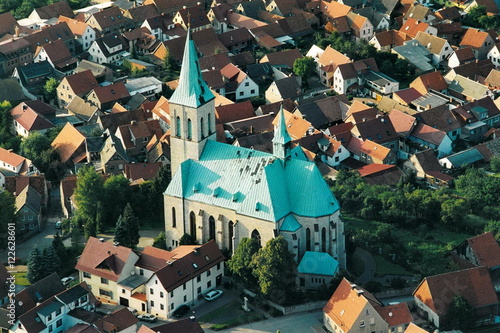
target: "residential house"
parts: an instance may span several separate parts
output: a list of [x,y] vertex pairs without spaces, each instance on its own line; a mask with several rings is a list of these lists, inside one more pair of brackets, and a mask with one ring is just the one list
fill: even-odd
[[14,17],[10,11],[0,14],[0,38],[11,35],[14,36],[20,27],[17,21]]
[[20,175],[30,175],[38,173],[38,171],[34,165],[32,164],[31,160],[14,153],[12,150],[7,150],[0,147],[0,168],[5,169]]
[[450,138],[442,131],[421,123],[418,123],[407,138],[408,140],[416,145],[418,150],[424,150],[430,148],[434,149],[437,153],[438,158],[440,158],[449,155],[452,151],[452,142]]
[[94,105],[103,111],[109,110],[116,103],[125,104],[130,99],[130,95],[124,83],[122,82],[118,82],[105,86],[98,86],[92,90],[87,96],[87,101]]
[[183,27],[186,31],[189,26],[193,32],[211,27],[210,22],[205,11],[204,7],[201,3],[194,6],[182,8],[176,14],[173,19],[174,24],[178,24]]
[[95,312],[78,311],[72,315],[76,318],[81,322],[77,324],[65,332],[70,333],[83,332],[108,333],[106,332],[129,333],[137,332],[139,319],[127,308],[122,308],[111,312],[110,312],[103,317],[96,318]]
[[110,133],[115,133],[118,126],[126,124],[129,124],[133,121],[139,122],[149,120],[153,116],[148,116],[145,111],[141,109],[126,111],[122,112],[106,114],[99,116],[97,122],[100,126],[103,131],[109,130]]
[[440,328],[446,325],[450,319],[448,313],[451,305],[456,297],[463,297],[475,311],[477,320],[482,320],[483,323],[491,322],[492,318],[498,314],[498,299],[492,284],[491,278],[487,267],[477,267],[468,269],[426,277],[419,285],[413,293],[418,312],[436,327]]
[[250,1],[246,2],[242,2],[238,4],[237,3],[234,11],[238,13],[255,19],[258,18],[259,13],[261,10],[265,10],[265,4],[259,1]]
[[98,32],[100,36],[104,36],[112,33],[116,33],[124,30],[128,23],[126,19],[123,15],[119,7],[112,6],[107,8],[106,8],[92,14],[86,21],[87,24]]
[[493,101],[488,96],[478,100],[453,109],[453,111],[462,125],[461,139],[465,140],[472,143],[478,142],[484,140],[484,135],[489,128],[497,126],[500,119],[500,112]]
[[404,173],[395,165],[373,164],[369,164],[356,169],[355,169],[363,179],[368,185],[392,186],[396,186],[401,180],[404,175]]
[[75,57],[73,57],[62,40],[58,40],[54,42],[50,42],[38,47],[35,53],[34,58],[34,62],[44,61],[48,61],[55,69],[68,75],[72,74],[76,68],[78,64],[78,59]]
[[190,318],[185,318],[179,320],[155,326],[151,328],[143,324],[139,329],[138,333],[161,333],[180,332],[199,333],[203,333],[204,331],[198,322],[193,320]]
[[179,26],[175,25],[171,17],[168,17],[164,15],[156,16],[146,19],[141,26],[147,28],[156,39],[161,42],[180,37],[185,35],[186,31]]
[[458,7],[454,6],[450,7],[445,7],[436,11],[434,13],[438,19],[445,20],[457,21],[461,19],[463,17],[462,16]]
[[151,4],[155,5],[155,6],[160,14],[164,14],[167,16],[173,17],[177,12],[185,7],[191,7],[196,5],[200,1],[194,0],[179,0],[175,1],[167,0],[145,0],[142,5],[147,5]]
[[34,188],[28,185],[16,196],[16,209],[15,213],[18,221],[17,226],[21,233],[26,233],[32,230],[37,232],[41,230],[42,222],[42,198],[41,194],[37,192]]
[[67,123],[59,133],[51,144],[51,145],[59,154],[61,162],[65,164],[69,167],[73,167],[77,164],[82,162],[86,160],[87,158],[85,143],[85,137],[79,130],[69,123]]
[[351,38],[357,41],[361,40],[368,41],[373,37],[374,33],[374,26],[367,17],[357,14],[353,12],[349,12],[346,16],[349,26],[352,32]]
[[359,94],[362,96],[371,91],[371,96],[374,97],[378,95],[387,95],[391,94],[399,89],[399,82],[380,72],[372,70],[368,70],[365,74],[361,76],[361,82],[366,89]]
[[[489,269],[492,277],[493,278],[500,267],[500,247],[492,232],[487,232],[476,236],[469,238],[456,247],[453,251],[455,253],[461,258],[466,260],[476,266],[483,266]],[[497,287],[494,283],[495,290],[498,291]]]
[[482,84],[461,75],[456,75],[454,79],[448,86],[448,91],[449,95],[457,98],[463,101],[467,101],[472,102],[481,99],[485,97],[490,97],[491,93],[488,88],[488,87]]
[[461,22],[442,21],[442,22],[433,25],[437,30],[437,35],[447,40],[453,45],[458,45],[462,37],[463,29]]
[[130,56],[127,40],[121,35],[117,34],[110,34],[106,36],[96,39],[91,45],[88,51],[90,55],[88,59],[99,64],[103,64],[108,63],[110,64],[121,65],[123,61],[123,58]]
[[239,53],[249,49],[253,44],[254,38],[248,29],[244,28],[229,31],[217,35],[222,44],[232,53]]
[[492,62],[495,66],[496,67],[500,66],[500,43],[495,43],[495,45],[489,50],[487,55],[487,59],[491,60]]
[[500,87],[500,71],[498,70],[491,70],[484,82],[484,84],[488,86],[491,90],[498,90]]
[[37,48],[46,44],[50,42],[54,42],[58,40],[62,40],[69,51],[71,55],[75,55],[76,48],[75,41],[75,36],[72,31],[68,26],[67,22],[60,22],[51,26],[46,26],[32,34],[26,36],[24,39],[30,43],[30,49],[33,54],[35,53]]
[[107,136],[101,149],[100,154],[101,167],[105,174],[122,174],[125,165],[130,162],[130,160],[126,153],[125,149],[122,144],[122,141],[115,136],[110,130],[107,130]]
[[334,80],[333,89],[339,94],[345,94],[350,91],[352,92],[356,91],[360,88],[359,79],[361,79],[361,76],[366,74],[371,71],[378,72],[378,66],[373,58],[372,58],[346,63],[338,66],[334,73]]
[[495,43],[491,35],[486,32],[471,28],[468,28],[463,37],[460,43],[460,47],[471,47],[477,60],[483,60],[487,58],[488,53]]
[[348,5],[343,4],[342,2],[333,1],[331,2],[321,2],[320,7],[320,9],[324,17],[324,21],[326,21],[330,19],[336,19],[341,17],[345,17],[352,9],[352,7]]
[[59,85],[56,90],[57,98],[59,107],[63,108],[69,104],[75,96],[82,97],[87,95],[90,91],[98,86],[98,83],[93,74],[91,70],[86,70],[64,77]]
[[417,70],[416,73],[424,73],[429,72],[435,70],[435,68],[432,64],[432,53],[424,46],[415,40],[410,40],[405,42],[400,46],[396,46],[389,50],[391,51],[389,52],[397,54],[399,59],[405,59],[415,66]]
[[319,57],[317,61],[318,67],[318,71],[320,79],[323,84],[328,87],[334,87],[334,74],[338,66],[344,64],[351,62],[351,61],[348,57],[334,49],[329,45],[325,50]]
[[374,296],[362,288],[350,282],[344,278],[339,285],[327,303],[323,310],[323,323],[328,330],[335,333],[364,332],[369,328],[370,331],[383,332],[402,332],[412,321],[412,317],[406,303],[405,302],[394,305],[385,306]]
[[283,72],[292,73],[295,60],[304,58],[299,49],[289,49],[291,50],[286,50],[278,52],[269,53],[260,59],[259,63],[264,63],[268,62],[274,68],[278,69]]
[[433,72],[421,75],[414,80],[409,86],[416,89],[417,91],[423,95],[427,94],[428,92],[432,90],[440,92],[446,93],[447,89],[448,89],[448,85],[442,74],[438,71]]
[[123,10],[123,16],[131,21],[137,27],[142,26],[145,22],[147,20],[151,18],[158,17],[159,13],[155,6],[152,4],[147,5],[135,6],[131,8]]
[[278,102],[285,99],[290,98],[294,100],[298,98],[302,95],[302,91],[301,86],[296,77],[290,77],[274,81],[273,82],[265,93],[265,96],[267,103],[271,103]]
[[405,15],[404,18],[405,21],[412,19],[423,22],[428,23],[430,23],[435,20],[436,16],[434,15],[433,10],[421,4],[417,3],[413,3],[408,10]]
[[94,62],[86,60],[82,60],[79,64],[77,68],[75,69],[75,73],[81,72],[87,70],[91,70],[93,75],[99,83],[101,83],[105,81],[112,81],[113,77],[113,72],[110,68],[103,65],[98,64]]
[[393,109],[390,113],[388,117],[395,131],[399,137],[399,141],[397,149],[398,158],[405,160],[408,159],[413,149],[408,143],[406,139],[411,133],[417,124],[417,120],[412,116],[399,110]]
[[415,100],[423,95],[414,88],[407,88],[394,92],[392,96],[392,99],[403,105],[408,106]]
[[61,203],[63,214],[67,219],[72,216],[75,208],[72,202],[72,198],[74,191],[76,187],[77,175],[67,175],[62,179],[60,183]]
[[355,137],[347,137],[346,144],[346,149],[350,152],[350,156],[359,161],[366,164],[376,163],[379,164],[395,164],[397,159],[396,154],[389,148],[385,147],[370,140],[366,140],[364,141]]
[[414,116],[418,121],[423,123],[427,125],[440,130],[444,132],[449,136],[452,141],[454,141],[460,136],[461,132],[461,124],[457,118],[456,114],[451,111],[447,105],[442,105],[419,113]]
[[153,136],[161,137],[163,133],[159,124],[158,120],[151,120],[143,122],[132,122],[129,124],[118,126],[115,135],[121,142],[128,157],[134,157],[140,154],[145,154],[146,150],[146,147]]
[[19,66],[26,65],[32,62],[33,54],[30,48],[30,43],[24,39],[9,39],[0,42],[0,76],[4,76],[12,74],[15,68]]
[[[476,58],[473,51],[471,47],[465,47],[456,50],[452,53],[448,60],[448,67],[453,68],[457,67],[463,64],[476,61]],[[494,61],[490,55],[491,50],[488,54],[488,58]]]
[[97,117],[103,114],[97,107],[87,102],[82,98],[76,95],[66,107],[65,107],[68,113],[76,116],[87,124],[91,123],[95,123],[97,121]]
[[266,11],[276,14],[283,17],[292,15],[292,10],[295,8],[299,8],[298,3],[294,0],[272,0],[266,4]]
[[250,101],[246,101],[244,102],[236,103],[228,105],[220,106],[215,106],[215,112],[216,118],[220,123],[224,124],[244,119],[250,118],[255,116],[256,114]]
[[332,167],[338,166],[341,162],[351,156],[348,150],[341,142],[336,140],[333,138],[322,137],[317,143],[318,146],[323,153],[320,158],[322,162]]
[[88,24],[84,22],[73,19],[63,16],[59,17],[59,22],[66,22],[69,28],[73,33],[76,39],[76,45],[77,53],[85,52],[89,49],[91,45],[96,39],[96,31]]
[[131,183],[131,185],[137,185],[142,183],[145,181],[154,179],[158,173],[162,164],[161,162],[149,162],[147,163],[130,163],[125,165],[124,175]]
[[374,31],[385,31],[389,30],[390,26],[390,16],[382,13],[378,11],[372,6],[366,7],[354,10],[353,12],[365,17],[372,23]]
[[370,39],[369,44],[373,45],[378,51],[389,51],[396,46],[400,46],[404,45],[404,42],[411,40],[410,36],[403,32],[395,30],[390,30],[386,31],[382,31],[377,33]]
[[395,153],[397,152],[399,138],[389,116],[375,117],[377,118],[356,123],[352,129],[351,128],[351,133],[356,137],[364,141],[369,140],[386,147],[390,149]]
[[443,169],[439,162],[433,149],[426,149],[428,150],[419,151],[412,155],[404,162],[403,169],[405,171],[409,171],[415,174],[417,178],[425,180],[432,185],[449,185],[454,179],[454,177],[443,173],[442,170]]
[[489,16],[494,16],[499,14],[500,12],[499,8],[495,1],[489,0],[474,0],[467,3],[464,9],[464,10],[467,14],[472,8],[479,6],[485,7],[486,14]]
[[61,1],[55,3],[37,8],[34,9],[28,17],[29,19],[38,20],[47,20],[53,18],[57,18],[60,16],[64,16],[72,18],[75,15],[72,10],[67,1]]
[[131,249],[90,237],[76,267],[80,272],[80,279],[91,286],[93,291],[98,299],[135,308],[141,313],[150,313],[162,318],[169,318],[177,307],[193,302],[198,296],[217,286],[222,282],[223,270],[223,256],[214,241],[210,241],[202,245],[190,246],[180,246],[171,252],[151,247],[147,247],[138,255]]
[[349,101],[345,95],[336,95],[327,97],[317,100],[299,105],[295,113],[308,121],[317,129],[325,129],[329,127],[342,122],[346,115],[350,105]]
[[418,41],[424,46],[432,53],[433,57],[433,64],[438,65],[443,62],[452,54],[453,50],[451,46],[446,39],[431,35],[425,32],[419,31],[415,38]]
[[44,174],[34,174],[36,175],[24,176],[17,175],[15,176],[8,176],[4,178],[3,188],[11,193],[16,196],[22,192],[26,187],[30,186],[41,195],[41,203],[42,207],[47,207],[49,198],[47,183]]
[[449,82],[453,81],[457,75],[461,75],[475,81],[483,82],[488,75],[495,67],[491,60],[485,59],[486,60],[470,62],[450,69],[450,70],[444,77],[448,83]]
[[229,64],[222,68],[220,72],[224,79],[225,83],[225,96],[229,98],[232,97],[236,100],[241,100],[251,98],[259,95],[259,86],[244,72],[232,64]]
[[404,33],[414,39],[419,31],[427,33],[436,36],[437,34],[437,28],[424,22],[419,21],[413,18],[408,18],[405,22],[401,27],[399,31]]
[[31,132],[36,131],[43,134],[49,129],[54,127],[54,125],[51,121],[50,118],[55,116],[56,110],[51,106],[39,100],[33,100],[20,103],[10,111],[13,119],[15,133],[23,137],[27,137]]
[[[329,253],[306,251],[299,264],[297,267],[297,285],[299,288],[308,290],[321,288],[322,286],[329,285],[338,271],[339,265],[337,261]],[[296,231],[299,226],[297,222],[291,218],[286,219],[279,231],[288,231],[292,232]]]
[[170,170],[171,155],[170,154],[170,145],[169,141],[170,137],[169,133],[165,133],[162,137],[158,138],[157,136],[153,136],[153,137],[148,144],[146,148],[146,160],[151,163],[159,162],[169,170]]
[[25,97],[32,100],[38,99],[42,99],[41,89],[45,84],[48,79],[53,78],[59,79],[65,75],[57,71],[52,67],[48,61],[40,61],[42,62],[33,63],[21,66],[15,68],[12,76],[17,79]]

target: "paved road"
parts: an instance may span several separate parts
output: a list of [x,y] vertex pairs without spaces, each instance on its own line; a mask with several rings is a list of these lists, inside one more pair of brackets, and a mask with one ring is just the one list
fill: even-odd
[[[300,313],[252,323],[220,331],[222,333],[230,333],[234,332],[243,333],[275,333],[279,330],[283,333],[302,332],[300,333],[315,332],[312,328],[322,324],[322,310],[316,310],[318,311]],[[205,332],[215,332],[212,330],[206,329]]]
[[364,272],[360,275],[356,281],[356,283],[360,284],[364,284],[372,280],[376,272],[376,264],[374,259],[372,255],[366,250],[359,247],[357,247],[353,255],[357,255],[363,261],[364,265]]

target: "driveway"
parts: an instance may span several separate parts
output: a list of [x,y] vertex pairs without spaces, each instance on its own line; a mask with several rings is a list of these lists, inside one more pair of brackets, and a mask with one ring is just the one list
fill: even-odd
[[[315,327],[322,324],[322,309],[310,312],[306,312],[280,317],[247,324],[241,326],[219,331],[219,332],[224,333],[238,332],[241,333],[276,333],[278,330],[283,333],[288,332],[316,332]],[[214,332],[213,330],[205,329],[206,332]]]

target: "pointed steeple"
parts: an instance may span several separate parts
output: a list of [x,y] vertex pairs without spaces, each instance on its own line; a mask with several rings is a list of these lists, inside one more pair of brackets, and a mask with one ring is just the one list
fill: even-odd
[[209,101],[215,98],[215,97],[203,79],[199,66],[198,59],[194,42],[191,38],[191,30],[188,28],[185,47],[178,86],[169,100],[169,103],[173,103],[190,107],[197,108]]
[[278,117],[278,121],[275,127],[274,132],[274,136],[272,141],[273,143],[273,154],[280,158],[285,158],[289,155],[291,138],[288,132],[285,118],[284,114],[283,105],[281,104],[279,112],[277,116]]

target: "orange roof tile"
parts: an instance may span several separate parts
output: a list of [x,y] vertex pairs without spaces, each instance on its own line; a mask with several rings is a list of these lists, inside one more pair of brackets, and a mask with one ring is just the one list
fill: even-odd
[[460,296],[466,299],[470,305],[474,308],[497,304],[498,300],[487,267],[477,267],[464,270],[447,273],[428,277],[423,280],[414,292],[413,295],[429,307],[433,311],[439,315],[445,315],[453,301],[454,296]]
[[389,115],[389,118],[393,126],[397,133],[405,137],[410,134],[417,121],[415,117],[412,116],[398,110],[393,109]]
[[389,325],[389,327],[392,327],[412,322],[413,319],[408,307],[407,303],[403,302],[395,305],[390,305],[383,307],[374,307],[381,316]]
[[66,22],[69,28],[73,33],[74,35],[79,36],[83,36],[84,33],[88,26],[88,24],[84,22],[83,22],[63,16],[58,17],[58,22]]
[[431,89],[438,91],[444,90],[448,88],[448,85],[440,71],[435,71],[430,73],[424,74],[415,79],[410,85],[410,87],[414,88],[423,95],[427,94]]
[[74,126],[69,123],[67,123],[51,144],[54,149],[58,151],[61,159],[61,162],[66,163],[81,146],[85,141],[85,136],[80,133]]
[[429,332],[419,327],[413,323],[410,323],[406,330],[405,329],[404,333],[429,333]]
[[328,46],[319,58],[318,63],[324,66],[329,65],[333,65],[335,70],[338,65],[339,65],[347,63],[352,61],[347,56],[334,49],[330,46]]
[[26,159],[26,158],[16,154],[13,152],[0,147],[0,161],[5,162],[13,166],[17,167],[23,163]]
[[321,5],[324,7],[320,9],[324,12],[324,14],[332,18],[336,18],[344,16],[348,14],[352,9],[352,7],[348,6],[336,1],[331,1],[330,3],[324,2],[323,1]]
[[490,269],[500,266],[500,247],[494,237],[492,232],[488,232],[468,239],[467,241],[470,247],[473,251],[475,256],[478,261],[479,265],[484,266]]
[[[289,135],[291,136],[293,140],[299,139],[305,136],[310,127],[312,126],[311,123],[302,118],[295,115],[285,110],[284,109],[285,114],[285,118]],[[276,116],[272,123],[276,127],[278,120],[278,116]]]
[[412,37],[414,39],[419,31],[425,32],[425,31],[429,26],[430,25],[424,22],[420,22],[412,18],[408,18],[408,19],[403,25],[400,29],[399,31],[404,33]]
[[470,46],[474,48],[481,48],[488,37],[489,36],[487,32],[486,32],[471,28],[469,28],[464,35],[461,42],[460,41],[460,46]]

